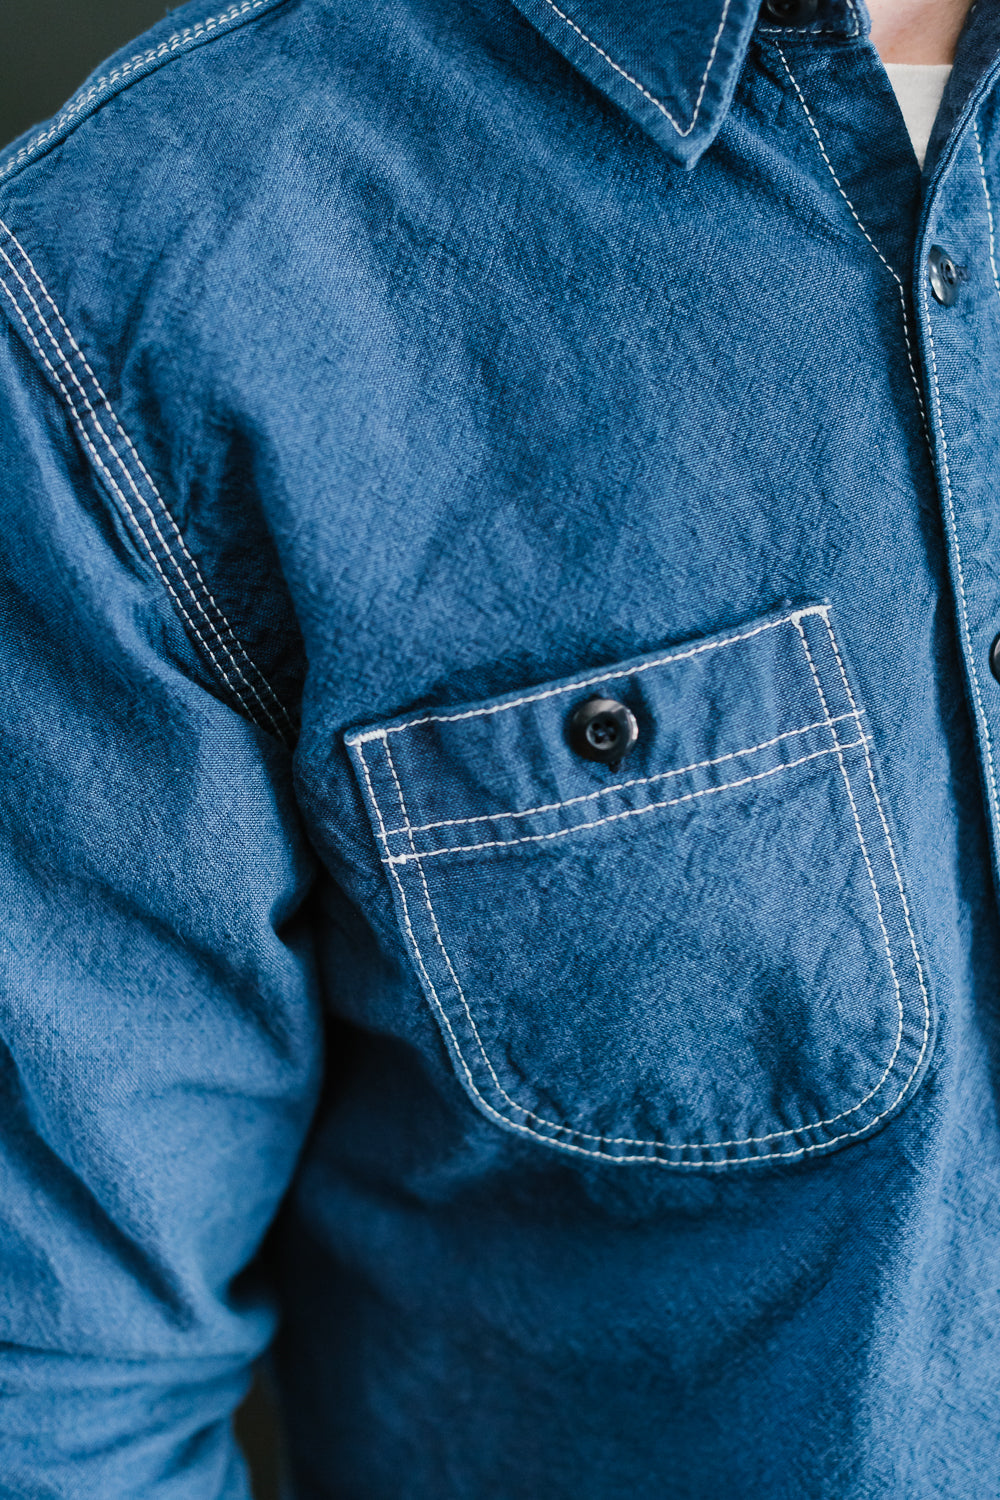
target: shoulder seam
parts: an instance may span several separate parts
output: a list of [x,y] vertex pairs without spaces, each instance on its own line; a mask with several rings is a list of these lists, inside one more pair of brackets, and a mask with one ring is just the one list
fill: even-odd
[[175,33],[154,47],[139,53],[84,87],[46,127],[27,141],[0,170],[0,182],[4,181],[66,134],[94,107],[98,106],[119,91],[183,52],[235,29],[259,11],[277,8],[288,0],[242,0],[224,12]]
[[[209,587],[161,493],[119,419],[95,373],[23,245],[6,223],[0,218],[0,286],[63,399],[91,461],[123,511],[124,519],[138,538],[187,629],[245,715],[289,746],[295,737],[294,721],[263,673],[250,658]],[[46,315],[42,303],[47,304],[68,346],[67,351]]]

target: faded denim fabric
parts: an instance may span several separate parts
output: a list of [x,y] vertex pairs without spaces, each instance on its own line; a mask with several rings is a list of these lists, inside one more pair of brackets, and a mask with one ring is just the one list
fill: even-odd
[[[629,6],[622,0],[245,0],[222,11],[195,0],[101,70],[61,114],[0,158],[0,411],[3,981],[0,990],[0,1493],[1,1500],[246,1500],[228,1417],[269,1344],[284,1398],[297,1500],[994,1499],[1000,1491],[1000,1131],[997,1120],[1000,687],[988,664],[1000,623],[999,13],[982,0],[969,21],[922,176],[856,0],[822,0],[815,22],[780,28],[745,1]],[[615,767],[580,758],[567,725],[595,692],[629,708],[639,740]],[[931,296],[925,257],[938,244],[960,269],[953,306]]]

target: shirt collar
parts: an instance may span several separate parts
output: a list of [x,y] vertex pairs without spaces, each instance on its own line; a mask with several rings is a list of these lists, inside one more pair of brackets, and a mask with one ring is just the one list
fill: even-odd
[[939,159],[955,127],[972,101],[978,101],[987,90],[995,85],[1000,67],[1000,7],[977,0],[972,5],[959,40],[952,70],[930,138],[924,166],[925,175],[928,179],[935,174]]
[[[727,114],[760,8],[760,0],[565,0],[513,0],[520,12],[592,83],[644,128],[678,164],[693,167],[717,134]],[[857,30],[857,6],[850,0],[821,0],[820,10],[851,8]]]

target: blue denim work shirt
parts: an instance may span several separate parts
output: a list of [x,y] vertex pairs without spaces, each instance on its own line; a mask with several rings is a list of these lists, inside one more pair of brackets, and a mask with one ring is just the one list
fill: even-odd
[[[194,0],[101,70],[48,126],[12,145],[0,165],[0,338],[3,981],[0,1015],[0,1497],[11,1500],[239,1500],[248,1493],[229,1418],[268,1345],[283,1396],[296,1500],[931,1500],[995,1500],[1000,1490],[1000,933],[993,871],[1000,820],[1000,686],[989,665],[1000,622],[1000,16],[983,0],[967,25],[922,176],[858,0],[630,4],[620,0],[243,0],[224,10]],[[580,727],[596,713],[636,742],[611,756]]]

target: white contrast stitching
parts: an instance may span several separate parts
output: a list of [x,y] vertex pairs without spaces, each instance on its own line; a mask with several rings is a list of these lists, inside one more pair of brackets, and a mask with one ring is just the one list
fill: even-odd
[[[850,747],[841,745],[826,699],[802,623],[797,622],[797,627],[805,654],[821,705],[826,718],[850,804],[861,850],[867,870],[876,906],[878,921],[895,990],[898,1013],[897,1037],[889,1063],[879,1082],[862,1103],[879,1090],[893,1068],[902,1042],[905,1018],[902,991],[893,958],[880,895],[849,776],[841,751]],[[862,736],[866,761],[868,756],[867,736]]]
[[[427,882],[422,867],[418,866],[425,901],[437,943],[443,956],[450,976],[461,1001],[484,1061],[498,1091],[512,1108],[516,1109],[528,1120],[533,1120],[537,1123],[549,1125],[554,1124],[527,1111],[512,1098],[502,1086],[486,1051],[463,990],[444,943],[433,907]],[[387,738],[383,743],[387,764],[394,782],[404,823],[409,827],[409,820],[401,785],[394,764]],[[415,846],[411,835],[409,842],[415,853]]]
[[[257,677],[272,703],[280,713],[288,730],[294,734],[294,727],[289,715],[266,679],[248,656],[223,612],[209,590],[203,576],[162,496],[143,463],[132,441],[123,428],[106,394],[26,250],[8,225],[0,217],[0,231],[5,232],[21,254],[92,382],[98,397],[136,461],[193,572],[203,594],[248,668]],[[26,293],[62,364],[67,371],[94,423],[125,477],[134,495],[148,515],[157,537],[180,577],[192,601],[237,675],[259,706],[274,731],[281,737],[281,733],[269,709],[253,685],[244,674],[225,641],[197,598],[182,568],[175,559],[130,471],[105,431],[72,366],[53,333],[34,297],[1,245],[0,252]]]
[[761,34],[781,35],[787,40],[794,40],[797,36],[805,39],[820,35],[833,35],[845,37],[849,39],[853,38],[857,33],[853,31],[846,33],[837,28],[828,27],[803,30],[797,28],[758,26],[757,31]]
[[[272,730],[283,739],[277,723],[251,682],[246,678],[210,616],[206,612],[161,531],[154,515],[119,453],[111,441],[36,300],[5,248],[0,243],[0,255],[10,268],[31,304],[59,359],[80,394],[82,401],[105,445],[117,463],[142,507],[165,554],[196,609],[240,680],[258,704]],[[141,533],[147,551],[153,554],[133,508],[86,436],[85,428],[74,398],[58,376],[32,333],[32,339],[63,394],[75,422],[84,437],[88,449],[111,484],[136,529]],[[255,719],[254,712],[212,649],[202,630],[183,606],[175,590],[168,585],[170,593],[196,640],[202,645],[220,676],[251,720]],[[30,325],[6,282],[0,281],[26,328],[31,332]],[[166,577],[158,562],[157,571],[165,583]],[[51,303],[43,284],[35,271],[36,278]],[[0,219],[0,228],[10,233]]]
[[846,36],[848,40],[854,40],[861,30],[861,18],[854,0],[847,0],[847,7],[852,15],[854,26],[852,31],[845,31],[836,26],[816,26],[810,27],[788,26],[757,26],[757,30],[776,32],[791,39],[796,36]]
[[682,138],[690,134],[693,129],[701,109],[710,74],[714,63],[732,0],[726,0],[704,73],[691,120],[687,127],[682,128],[660,100],[650,92],[633,76],[618,64],[551,0],[544,0],[550,9],[618,74],[637,89],[644,97],[656,106]]
[[[394,868],[391,872],[399,895],[405,928],[421,974],[425,982],[436,1013],[451,1040],[454,1053],[462,1069],[469,1091],[487,1116],[509,1130],[543,1142],[557,1149],[616,1164],[643,1162],[675,1169],[706,1169],[746,1164],[742,1162],[705,1163],[699,1162],[670,1162],[661,1157],[641,1156],[614,1156],[543,1135],[527,1126],[512,1120],[490,1104],[478,1089],[462,1052],[450,1020],[427,970],[412,926],[405,890],[397,872]],[[358,751],[370,799],[381,826],[382,817],[372,785],[364,749],[366,742],[358,742]],[[806,1147],[787,1154],[797,1156],[822,1147]],[[774,1152],[767,1157],[756,1158],[760,1161],[773,1160]],[[521,1114],[527,1113],[519,1106],[515,1106]]]
[[346,743],[353,748],[367,741],[383,739],[386,734],[393,734],[430,723],[448,723],[489,716],[618,679],[636,677],[650,670],[693,658],[699,655],[721,649],[789,624],[802,617],[826,613],[828,605],[812,605],[743,632],[693,647],[678,649],[634,668],[608,670],[591,677],[501,703],[454,713],[429,714],[402,723],[368,731],[346,738]]
[[[77,412],[69,393],[41,345],[25,314],[5,281],[0,277],[0,288],[9,299],[43,362],[61,391],[83,441],[96,465],[106,477],[112,489],[121,502],[160,577],[182,616],[196,637],[200,640],[198,628],[190,617],[165,572],[124,493],[98,453]],[[234,695],[249,718],[253,719],[253,713],[235,685],[228,683]],[[228,682],[225,671],[214,655],[208,643],[203,641],[204,648],[223,679]]]
[[[924,1032],[920,1053],[910,1078],[914,1077],[924,1055],[930,1034],[930,1002],[911,918],[910,912],[890,830],[876,782],[867,738],[863,748],[870,788],[875,801],[887,846],[902,907],[910,945],[915,965],[924,1007]],[[853,711],[857,711],[857,705],[848,679],[838,643],[829,618],[824,617],[831,644],[845,691]]]
[[864,237],[895,281],[900,299],[908,366],[923,421],[926,428],[927,416],[914,359],[910,332],[905,287],[899,275],[877,246],[862,221],[839,179],[828,154],[819,131],[781,45],[776,42],[774,44],[816,139],[822,156],[839,191]]
[[16,170],[41,147],[48,143],[77,115],[117,83],[138,69],[186,48],[219,27],[268,5],[281,3],[281,0],[245,0],[242,4],[232,7],[228,12],[207,19],[170,37],[156,47],[134,57],[113,72],[96,80],[85,93],[72,100],[47,129],[29,140],[0,172],[0,180]]
[[[770,1152],[763,1156],[719,1163],[677,1163],[650,1156],[617,1156],[560,1141],[512,1121],[489,1105],[476,1086],[450,1022],[427,970],[410,920],[405,891],[397,871],[393,867],[392,874],[401,898],[405,923],[419,966],[460,1061],[470,1090],[488,1114],[509,1127],[554,1146],[611,1162],[650,1162],[668,1166],[704,1169],[743,1165],[749,1162],[789,1158],[825,1149],[839,1141],[864,1133],[895,1107],[919,1066],[920,1059],[899,1096],[887,1110],[858,1130],[839,1135],[832,1140],[786,1152]],[[763,1143],[834,1123],[861,1108],[884,1084],[889,1068],[871,1092],[855,1106],[829,1119],[762,1136],[714,1142],[670,1143],[657,1139],[647,1140],[591,1134],[534,1114],[512,1099],[500,1083],[483,1044],[466,998],[444,945],[430,899],[429,890],[420,868],[425,895],[436,937],[482,1055],[499,1093],[525,1119],[561,1132],[608,1145],[644,1146],[671,1151],[718,1149]],[[371,780],[363,745],[358,748],[371,803],[375,810],[383,841],[386,836],[384,822]],[[405,821],[408,816],[387,740],[383,740],[387,762],[392,773]],[[854,747],[859,741],[839,748],[846,750]]]
[[[437,1012],[451,1039],[455,1054],[461,1065],[470,1091],[487,1113],[499,1121],[535,1137],[537,1133],[510,1121],[489,1105],[476,1086],[448,1016],[423,961],[422,953],[411,923],[405,891],[397,872],[393,869],[392,874],[400,897],[405,927],[420,969]],[[373,787],[363,744],[359,744],[358,750],[370,801],[375,811],[384,840],[385,830],[380,807]],[[523,1114],[527,1113],[504,1094],[508,1101]],[[387,750],[387,762],[395,775],[390,756]],[[405,804],[402,809],[405,818]],[[492,1074],[492,1067],[486,1060]],[[504,1093],[498,1082],[497,1087]]]
[[[667,800],[653,802],[641,808],[627,810],[551,832],[506,840],[490,840],[472,844],[446,847],[418,853],[384,856],[385,862],[397,865],[417,862],[447,854],[463,853],[485,848],[509,847],[520,844],[551,841],[613,822],[636,817],[658,810],[675,806],[765,779],[813,760],[837,753],[834,748],[814,752],[789,762],[785,762],[766,771]],[[865,738],[862,734],[859,739],[842,746],[844,750],[858,747]]]
[[[498,1112],[485,1100],[475,1084],[448,1017],[424,963],[410,919],[405,891],[393,861],[389,862],[402,905],[405,926],[430,995],[448,1033],[472,1093],[487,1114],[514,1131],[525,1134],[557,1148],[615,1163],[647,1162],[668,1167],[707,1170],[803,1156],[866,1133],[890,1113],[902,1099],[922,1063],[929,1035],[930,1015],[929,1002],[899,870],[874,778],[866,735],[843,746],[832,725],[846,718],[860,719],[861,713],[851,691],[826,608],[797,612],[792,618],[800,635],[824,713],[823,723],[829,726],[835,745],[821,754],[837,753],[854,815],[856,829],[870,877],[891,972],[896,985],[899,1022],[896,1044],[889,1064],[875,1087],[857,1104],[828,1119],[763,1136],[724,1141],[671,1144],[657,1139],[646,1141],[633,1138],[594,1135],[531,1113],[511,1098],[498,1079],[445,946],[433,908],[422,866],[418,864],[424,891],[424,897],[438,944],[482,1055],[498,1092],[525,1120],[585,1139],[608,1145],[643,1146],[665,1151],[708,1150],[759,1144],[830,1125],[844,1119],[864,1106],[883,1086],[894,1065],[901,1043],[904,1020],[901,991],[883,918],[881,902],[852,791],[843,760],[843,753],[862,744],[872,791],[875,796],[900,895],[924,1003],[924,1036],[916,1063],[896,1098],[885,1110],[857,1129],[842,1133],[830,1140],[788,1151],[722,1162],[674,1162],[657,1155],[617,1155],[578,1146],[543,1134]],[[822,613],[852,709],[850,714],[831,716],[800,621],[803,614]],[[369,772],[363,742],[355,741],[383,845],[388,835]],[[395,787],[411,848],[415,851],[407,809],[386,733],[380,736]]]
[[[262,690],[264,690],[273,705],[285,721],[285,726],[290,732],[294,733],[294,726],[289,715],[279,697],[254,661],[252,661],[246,651],[243,647],[243,643],[237,635],[214,597],[207,585],[199,567],[192,555],[180,529],[171,513],[166,506],[166,502],[153,480],[153,477],[145,466],[132,440],[124,429],[107,396],[88,361],[84,353],[81,349],[67,326],[66,321],[52,298],[51,294],[34,266],[33,261],[28,253],[21,244],[12,229],[0,218],[0,227],[15,244],[27,264],[28,269],[42,292],[42,295],[54,313],[67,340],[81,361],[85,371],[90,379],[97,394],[97,399],[108,414],[117,430],[118,435],[129,450],[138,467],[139,471],[153,494],[156,498],[156,501],[174,535],[175,539],[180,547],[181,551],[192,569],[193,576],[201,589],[202,594],[207,602],[211,607],[225,630],[229,640],[243,659],[244,666],[253,673],[261,684]],[[88,401],[82,388],[73,371],[72,367],[52,337],[51,330],[48,329],[48,324],[45,324],[46,332],[52,340],[52,344],[63,359],[63,363],[72,378],[78,392],[91,414],[97,426],[100,426],[96,414]],[[259,697],[254,688],[252,682],[247,681],[238,668],[238,664],[233,660],[231,654],[223,641],[219,636],[215,630],[216,638],[232,662],[232,667],[240,676],[240,681],[243,681],[246,686],[253,695],[261,708],[270,719],[267,708]],[[117,451],[108,442],[105,436],[105,441],[111,449],[111,451],[118,460],[118,464],[129,482],[129,486],[136,498],[142,501],[142,497],[129,471]],[[271,719],[271,727],[277,728],[272,717]],[[22,279],[18,277],[18,282]],[[46,321],[42,319],[42,324]],[[34,299],[30,300],[34,303]]]
[[997,786],[990,730],[982,698],[970,630],[962,557],[955,514],[946,436],[941,415],[941,399],[931,317],[925,280],[921,292],[927,331],[932,373],[932,406],[935,426],[941,442],[941,463],[945,487],[946,508],[954,550],[963,638],[986,755],[987,793],[994,817],[994,830],[1000,815],[997,797]]
[[782,27],[758,25],[757,30],[762,33],[785,35],[789,40],[797,36],[810,37],[817,35],[837,35],[852,39],[856,38],[860,32],[860,16],[854,0],[846,0],[853,20],[853,29],[845,33],[841,28],[833,27],[814,27],[810,28]]
[[[84,402],[107,448],[117,460],[148,516],[158,540],[196,608],[205,620],[221,648],[225,651],[225,645],[194,592],[166,542],[145,499],[134,485],[117,451],[111,443],[90,403],[84,394]],[[36,301],[1,243],[0,255],[10,267],[26,294],[60,359],[60,363],[67,369],[73,382],[80,390],[79,381],[54,337]],[[210,647],[200,629],[186,610],[182,608],[183,617],[190,627],[195,637],[207,652],[213,664],[248,716],[253,719],[253,712]],[[115,493],[122,502],[137,529],[141,529],[134,511],[104,463],[100,460],[91,442],[87,440],[88,449],[112,484]],[[74,419],[81,432],[86,433],[73,398],[60,378],[58,384],[69,406]],[[255,692],[254,694],[275,731],[280,735],[275,722]],[[55,372],[32,333],[33,341],[54,376]],[[0,280],[10,299],[16,301],[5,281]],[[25,316],[15,301],[19,314],[26,327],[30,328]],[[253,694],[253,688],[236,668],[238,675]],[[181,602],[172,587],[169,592],[176,603]],[[161,578],[165,578],[162,569],[157,566]]]
[[998,274],[995,253],[995,229],[991,198],[986,175],[985,166],[978,126],[978,120],[973,120],[973,131],[987,210],[989,231],[989,255],[994,285],[1000,296],[1000,278]]
[[[425,902],[437,942],[475,1038],[481,1054],[496,1088],[507,1103],[524,1117],[525,1124],[530,1121],[556,1130],[569,1131],[580,1139],[587,1139],[611,1145],[652,1146],[678,1151],[694,1149],[719,1149],[758,1144],[799,1134],[806,1129],[821,1128],[834,1123],[858,1111],[879,1091],[891,1071],[897,1056],[902,1034],[902,1005],[900,1000],[900,1025],[896,1045],[889,1063],[877,1084],[855,1105],[835,1116],[791,1129],[740,1139],[670,1144],[657,1138],[650,1140],[620,1137],[609,1138],[555,1122],[528,1110],[509,1095],[500,1082],[481,1037],[466,996],[446,948],[434,910],[427,881],[422,865],[418,864]],[[404,823],[409,830],[409,820],[401,785],[392,757],[388,739],[382,743],[396,790]],[[818,756],[810,756],[776,769],[786,769]],[[671,805],[694,798],[675,798]],[[858,741],[842,747],[845,750],[855,747]],[[843,767],[843,760],[839,745],[837,752]],[[411,835],[409,842],[416,855],[414,842]],[[895,974],[890,955],[890,966],[895,979]],[[380,812],[379,822],[384,831]],[[832,750],[817,753],[830,754]],[[747,779],[756,780],[763,777],[753,777]],[[763,775],[773,775],[773,770]],[[735,782],[731,786],[745,783]]]
[[[546,813],[625,791],[634,787],[658,782],[717,765],[767,749],[787,739],[799,736],[827,726],[827,720],[822,720],[792,731],[787,731],[759,744],[647,777],[635,778],[561,801],[538,806],[524,810],[501,812],[461,819],[442,820],[425,824],[388,829],[386,837],[402,833],[414,834],[445,827],[497,822],[506,819],[518,819]],[[836,721],[848,719],[859,720],[860,714],[856,711],[838,715]]]

